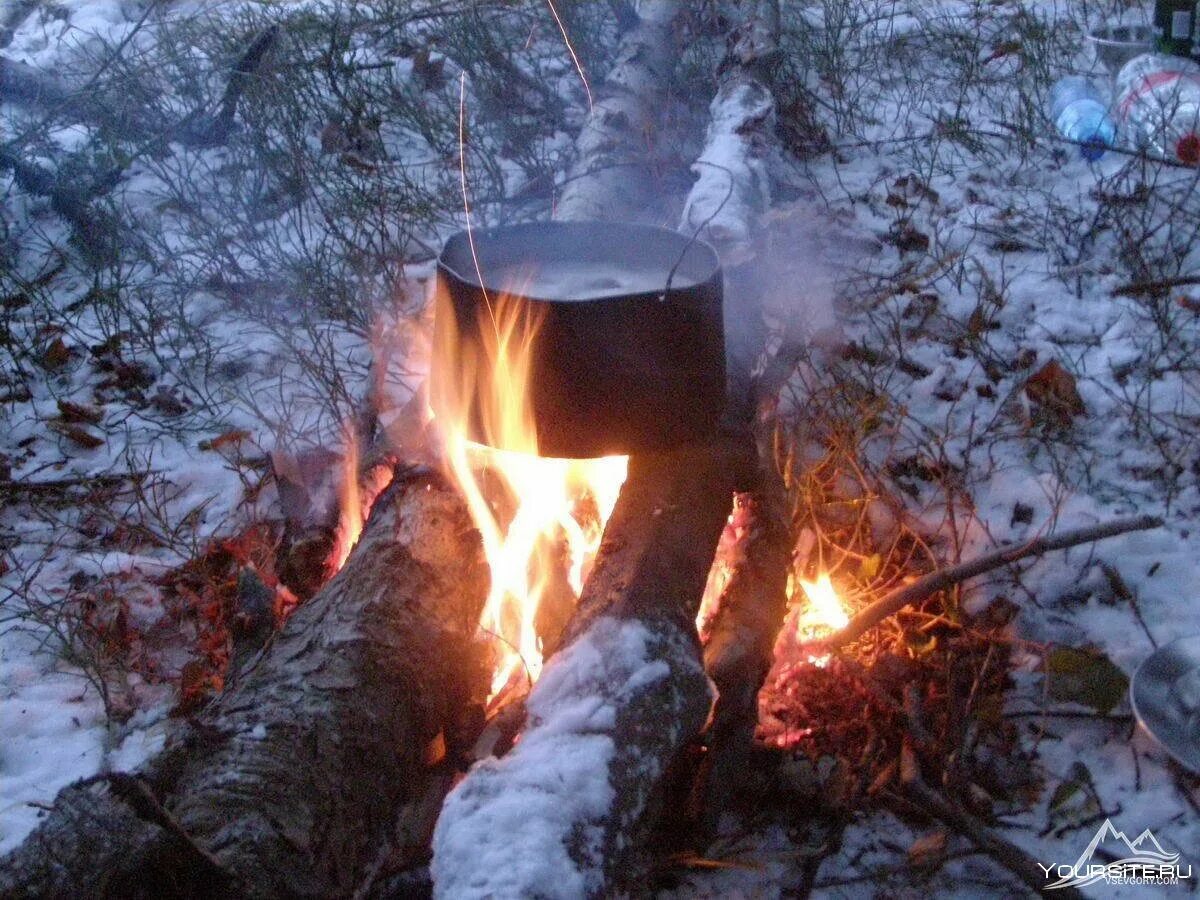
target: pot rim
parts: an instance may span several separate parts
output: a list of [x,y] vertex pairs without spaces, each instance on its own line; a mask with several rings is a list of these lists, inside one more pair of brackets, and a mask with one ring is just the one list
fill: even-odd
[[[584,304],[662,297],[668,292],[666,282],[660,290],[631,292],[579,299],[541,296],[490,284],[481,266],[476,265],[481,242],[496,238],[515,237],[523,231],[533,233],[544,230],[579,231],[581,242],[588,232],[596,230],[629,236],[641,233],[647,239],[654,239],[675,244],[679,249],[669,289],[670,294],[690,292],[722,276],[722,269],[719,255],[709,243],[698,236],[689,237],[669,228],[637,222],[596,220],[575,220],[565,222],[539,221],[461,230],[447,238],[437,260],[437,267],[460,282],[482,291],[515,296],[534,302]],[[454,265],[447,259],[466,242],[469,266]],[[511,264],[537,262],[529,259],[527,252],[524,259],[513,259]],[[613,262],[620,263],[620,257],[614,253]],[[686,259],[688,263],[687,271],[682,264]],[[589,243],[594,244],[598,238],[594,236]]]

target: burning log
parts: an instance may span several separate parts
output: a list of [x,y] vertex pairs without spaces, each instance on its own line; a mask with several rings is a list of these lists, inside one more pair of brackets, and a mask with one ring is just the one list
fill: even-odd
[[529,719],[515,748],[505,758],[480,763],[448,798],[435,833],[433,875],[438,896],[598,896],[637,875],[636,856],[652,803],[668,766],[705,724],[712,702],[693,623],[733,492],[751,468],[744,441],[725,439],[705,445],[631,458],[629,475],[610,520],[596,562],[564,638],[564,647],[548,664],[528,699]]
[[442,778],[435,763],[471,738],[460,733],[464,712],[478,707],[486,694],[487,672],[476,635],[488,579],[477,534],[459,497],[434,476],[409,471],[381,496],[365,531],[341,572],[288,620],[231,688],[174,735],[162,752],[139,772],[104,774],[64,788],[47,817],[22,845],[0,862],[0,895],[7,897],[82,896],[350,896],[397,832],[397,812],[406,804],[418,805],[429,786]]

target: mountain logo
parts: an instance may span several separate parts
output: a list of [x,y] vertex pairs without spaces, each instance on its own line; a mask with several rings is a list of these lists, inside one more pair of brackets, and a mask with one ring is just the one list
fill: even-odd
[[[1085,886],[1101,881],[1111,884],[1136,884],[1157,885],[1176,884],[1192,876],[1191,865],[1180,866],[1180,852],[1166,850],[1148,827],[1132,840],[1114,826],[1110,819],[1106,819],[1074,864],[1038,865],[1046,875],[1047,880],[1056,879],[1045,886],[1045,890]],[[1101,859],[1093,861],[1098,853]]]

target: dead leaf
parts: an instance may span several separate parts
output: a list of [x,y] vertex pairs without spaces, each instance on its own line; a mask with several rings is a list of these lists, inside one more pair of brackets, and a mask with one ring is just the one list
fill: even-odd
[[434,55],[429,48],[422,48],[413,55],[412,62],[412,70],[414,75],[419,81],[423,89],[428,90],[435,89],[443,83],[446,58],[440,54]]
[[61,420],[68,423],[87,424],[98,425],[103,417],[103,412],[99,408],[86,404],[78,403],[67,400],[58,400],[57,405]]
[[1091,648],[1055,647],[1047,654],[1044,667],[1049,696],[1055,700],[1075,703],[1092,708],[1101,714],[1107,714],[1125,698],[1129,684],[1128,676],[1101,651]]
[[889,240],[902,252],[927,252],[930,246],[930,238],[910,223],[906,222],[893,226],[888,236]]
[[216,451],[228,446],[235,446],[250,438],[250,432],[240,429],[234,429],[225,432],[211,439],[199,442],[198,449],[205,451]]
[[1022,46],[1020,42],[1015,40],[1008,40],[997,43],[993,48],[991,52],[983,61],[984,64],[1016,54],[1020,53]]
[[48,371],[57,370],[69,362],[71,355],[70,349],[61,338],[56,336],[44,350],[39,364]]
[[49,422],[49,428],[79,446],[86,449],[95,449],[103,445],[104,440],[78,425],[61,422]]
[[911,866],[920,867],[936,864],[944,858],[948,840],[948,833],[944,830],[939,829],[918,837],[910,846],[908,850],[908,861]]
[[1027,379],[1024,391],[1031,401],[1039,406],[1042,412],[1061,424],[1068,424],[1072,418],[1086,414],[1086,408],[1077,389],[1075,377],[1053,358]]
[[186,412],[188,408],[187,404],[176,396],[174,390],[160,387],[150,399],[151,403],[157,411],[166,416],[177,416]]

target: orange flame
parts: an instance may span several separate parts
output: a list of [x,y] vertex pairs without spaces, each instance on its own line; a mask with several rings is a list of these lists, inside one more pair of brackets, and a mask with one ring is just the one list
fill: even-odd
[[[447,298],[440,298],[434,359],[457,360],[457,372],[438,367],[431,378],[431,407],[443,439],[446,463],[481,534],[492,581],[480,628],[493,639],[498,659],[492,686],[493,698],[525,674],[532,681],[539,675],[544,651],[537,625],[544,622],[551,638],[561,622],[564,593],[571,607],[577,599],[626,474],[627,457],[580,460],[539,457],[533,412],[527,393],[532,371],[534,343],[540,323],[527,305],[504,294],[492,297],[491,306],[480,316],[478,341],[460,342]],[[486,439],[490,447],[468,439],[473,432]],[[473,397],[477,419],[471,422]]]
[[[798,579],[807,602],[799,607],[795,614],[795,625],[796,635],[802,643],[821,639],[849,624],[849,616],[827,573],[821,573],[815,581]],[[823,668],[828,662],[830,656],[809,656],[809,662]]]
[[358,481],[359,459],[358,441],[352,428],[346,427],[345,432],[345,449],[341,461],[337,492],[339,519],[335,535],[335,545],[333,553],[333,572],[340,571],[360,537],[364,526],[364,516]]

